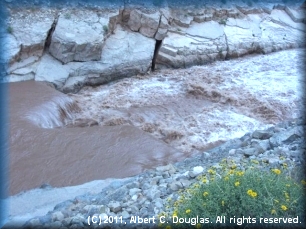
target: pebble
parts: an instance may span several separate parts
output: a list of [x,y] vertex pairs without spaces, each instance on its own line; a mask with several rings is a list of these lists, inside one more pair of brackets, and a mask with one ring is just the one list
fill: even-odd
[[[186,188],[197,181],[197,177],[206,172],[210,167],[219,168],[221,160],[225,158],[228,162],[234,162],[239,169],[243,169],[244,165],[253,160],[260,162],[266,162],[269,168],[278,168],[283,163],[305,166],[305,161],[303,157],[305,153],[305,148],[303,130],[305,123],[301,118],[288,122],[288,121],[279,124],[266,130],[257,130],[238,139],[231,140],[217,147],[185,160],[177,163],[164,166],[160,166],[133,177],[125,182],[116,181],[102,190],[100,194],[79,196],[73,199],[57,205],[54,209],[45,216],[33,218],[25,223],[26,228],[38,228],[41,226],[53,228],[73,228],[86,227],[88,216],[113,217],[121,217],[126,224],[117,224],[118,228],[129,227],[131,218],[136,216],[149,218],[157,215],[162,212],[167,211],[166,207],[168,198],[177,199],[179,196],[178,191]],[[143,228],[141,224],[135,224],[132,228]],[[147,228],[154,228],[155,224],[146,224]],[[110,228],[117,228],[114,224]]]

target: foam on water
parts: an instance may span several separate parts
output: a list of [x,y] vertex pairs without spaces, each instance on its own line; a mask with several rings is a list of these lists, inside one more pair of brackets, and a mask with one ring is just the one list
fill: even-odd
[[302,98],[303,72],[304,49],[296,49],[283,51],[266,55],[255,55],[227,61],[221,61],[203,66],[195,66],[188,69],[172,70],[159,70],[147,76],[124,79],[107,86],[103,85],[95,88],[85,88],[76,95],[71,96],[79,102],[81,108],[80,117],[93,118],[101,125],[133,125],[168,143],[172,146],[187,153],[204,150],[206,145],[219,140],[227,140],[241,136],[248,132],[269,127],[270,125],[284,120],[301,116],[303,108]]
[[43,128],[51,128],[60,127],[66,125],[69,121],[73,119],[75,115],[75,113],[79,111],[79,107],[71,98],[67,97],[56,97],[49,101],[44,103],[26,113],[25,117],[30,120],[36,125]]

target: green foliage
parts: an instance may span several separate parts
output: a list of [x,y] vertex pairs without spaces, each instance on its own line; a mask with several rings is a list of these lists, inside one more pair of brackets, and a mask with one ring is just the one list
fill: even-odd
[[11,34],[13,33],[13,28],[10,26],[7,27],[7,32]]
[[65,13],[64,17],[66,17],[64,18],[68,20],[71,19],[71,14],[67,13]]
[[[269,170],[254,169],[252,165],[246,170],[237,170],[234,163],[226,163],[225,159],[218,168],[214,167],[210,168],[207,173],[199,177],[199,181],[183,192],[178,200],[174,201],[169,200],[169,205],[173,206],[168,216],[173,217],[192,219],[192,218],[201,217],[209,218],[209,221],[214,223],[209,227],[221,227],[225,224],[215,224],[216,220],[221,216],[225,216],[228,224],[230,217],[240,218],[245,217],[251,217],[248,226],[257,225],[251,223],[251,218],[255,219],[256,223],[259,223],[260,218],[296,218],[298,215],[300,220],[303,216],[305,199],[305,179],[298,183],[288,175],[287,165],[280,169],[277,168]],[[163,227],[180,228],[184,228],[188,227],[195,228],[208,228],[208,224],[192,224],[164,224]],[[261,226],[269,226],[269,224],[261,224]],[[237,225],[232,222],[233,227]]]
[[226,25],[227,19],[221,19],[219,22],[219,24],[221,24]]
[[109,30],[108,26],[106,25],[104,25],[103,28],[104,33],[107,34]]

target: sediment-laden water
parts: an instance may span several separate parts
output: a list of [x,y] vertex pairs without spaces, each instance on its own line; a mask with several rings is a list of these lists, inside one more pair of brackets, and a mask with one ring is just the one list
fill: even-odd
[[280,121],[301,116],[303,109],[303,76],[304,50],[298,49],[263,55],[252,56],[179,70],[158,70],[151,74],[129,78],[94,88],[84,88],[77,94],[65,95],[44,84],[30,81],[10,84],[10,194],[14,195],[22,191],[38,187],[45,183],[58,187],[80,184],[88,181],[115,177],[120,178],[135,175],[146,169],[178,161],[219,144],[224,141],[241,136],[248,132],[263,128]]

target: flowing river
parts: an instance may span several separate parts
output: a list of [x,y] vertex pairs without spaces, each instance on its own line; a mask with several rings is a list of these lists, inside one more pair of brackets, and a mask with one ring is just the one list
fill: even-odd
[[10,121],[10,195],[35,188],[47,183],[55,187],[70,186],[107,178],[121,178],[138,174],[146,169],[182,160],[187,157],[206,150],[232,138],[241,137],[247,132],[267,127],[280,121],[301,116],[304,107],[303,100],[303,65],[305,58],[303,49],[295,49],[264,55],[249,56],[233,60],[218,62],[203,66],[197,66],[187,69],[169,70],[171,69],[158,70],[148,75],[128,78],[96,87],[85,87],[79,93],[66,95],[43,83],[31,81],[11,83],[9,87]]

